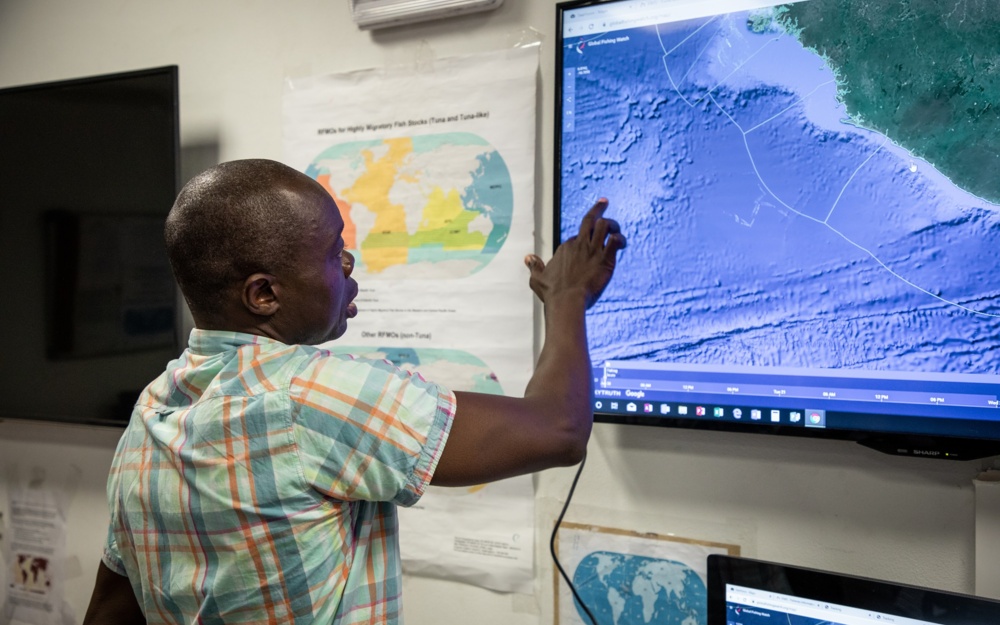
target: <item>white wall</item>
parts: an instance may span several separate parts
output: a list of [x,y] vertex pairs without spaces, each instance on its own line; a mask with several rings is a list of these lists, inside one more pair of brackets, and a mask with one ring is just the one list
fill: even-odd
[[[884,456],[845,442],[597,425],[588,463],[567,519],[635,530],[740,540],[748,555],[965,592],[973,591],[975,506],[972,479],[987,462],[956,463]],[[550,249],[551,146],[554,1],[507,0],[499,11],[373,34],[355,29],[347,0],[231,0],[155,2],[148,0],[0,0],[0,87],[170,64],[180,65],[182,145],[218,144],[220,160],[250,157],[281,158],[280,96],[285,78],[404,63],[417,54],[430,53],[440,57],[509,47],[532,28],[542,35],[538,186],[539,250]],[[68,601],[82,619],[105,532],[104,481],[117,438],[115,430],[0,421],[0,465],[44,466],[53,478],[78,470],[81,479],[70,510],[68,544],[82,574],[69,581]],[[411,625],[438,623],[530,624],[551,622],[552,569],[546,554],[547,533],[572,478],[572,471],[559,469],[538,477],[538,591],[535,597],[501,595],[458,584],[422,579],[406,579],[406,617]],[[6,506],[5,483],[0,476],[0,511]]]

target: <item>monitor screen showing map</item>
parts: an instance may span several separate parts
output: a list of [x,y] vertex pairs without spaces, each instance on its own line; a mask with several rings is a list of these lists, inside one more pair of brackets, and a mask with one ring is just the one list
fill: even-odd
[[[594,369],[594,409],[598,420],[856,439],[889,452],[959,458],[1000,453],[1000,166],[1000,17],[987,3],[886,3],[879,0],[808,0],[778,4],[756,0],[622,0],[561,3],[557,6],[555,216],[556,242],[572,237],[584,212],[601,196],[611,199],[607,216],[618,220],[629,241],[613,280],[587,318]],[[978,450],[964,443],[986,441]]]
[[707,562],[708,571],[707,590],[707,625],[980,625],[1000,620],[1000,602],[991,599],[808,568],[723,555],[709,555]]

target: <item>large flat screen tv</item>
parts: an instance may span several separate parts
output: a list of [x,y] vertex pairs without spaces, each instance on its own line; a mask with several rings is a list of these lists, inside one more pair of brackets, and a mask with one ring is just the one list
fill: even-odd
[[600,421],[851,439],[890,453],[962,459],[1000,454],[1000,36],[1000,15],[987,3],[884,2],[880,0],[808,0],[787,3],[735,0],[616,0],[566,2],[557,5],[555,185],[555,242],[573,235],[582,214],[599,196],[610,198],[608,216],[618,219],[630,241],[612,283],[587,318],[594,367],[594,411]]
[[178,69],[173,66],[0,89],[0,265],[4,266],[5,302],[0,308],[0,418],[39,419],[84,423],[125,424],[140,392],[177,353],[175,287],[165,255],[162,228],[178,187]]

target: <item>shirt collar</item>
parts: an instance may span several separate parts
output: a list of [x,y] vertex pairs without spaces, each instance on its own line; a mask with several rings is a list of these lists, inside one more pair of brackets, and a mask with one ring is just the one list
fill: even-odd
[[271,346],[285,346],[279,341],[263,336],[248,333],[214,330],[206,330],[194,328],[189,335],[188,348],[193,354],[205,356],[209,356],[238,349],[243,346],[254,344],[266,347]]

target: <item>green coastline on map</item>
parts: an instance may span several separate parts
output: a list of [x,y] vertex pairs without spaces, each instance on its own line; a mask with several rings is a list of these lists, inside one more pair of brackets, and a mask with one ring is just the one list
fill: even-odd
[[775,15],[784,29],[798,38],[803,45],[819,54],[834,72],[838,82],[838,94],[854,124],[880,132],[915,156],[926,160],[959,187],[987,201],[1000,204],[1000,13],[992,0],[953,0],[946,2],[922,0],[809,0],[780,6]]

